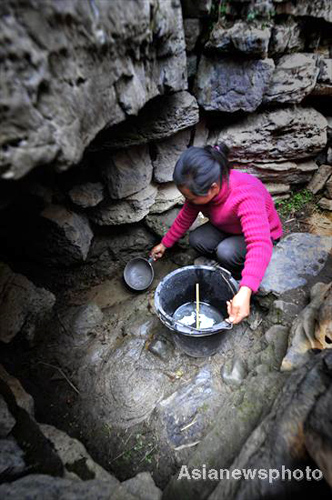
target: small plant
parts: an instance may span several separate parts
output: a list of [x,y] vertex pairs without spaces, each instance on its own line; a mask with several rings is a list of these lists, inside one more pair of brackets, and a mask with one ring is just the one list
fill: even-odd
[[208,33],[211,33],[215,25],[221,20],[225,20],[227,16],[229,13],[229,2],[226,0],[213,0],[212,5],[210,12],[208,28]]
[[140,450],[144,447],[143,436],[140,434],[136,434],[136,443],[133,448],[135,451],[139,451]]
[[147,464],[151,464],[152,462],[153,457],[153,453],[155,450],[155,445],[154,447],[153,443],[150,443],[148,444],[149,448],[145,455],[144,455],[143,459]]
[[271,10],[269,10],[265,15],[261,25],[261,29],[265,29],[266,27],[271,26],[271,22],[272,22],[275,15],[276,15],[276,11],[273,9]]
[[247,14],[247,21],[250,22],[254,21],[257,17],[258,15],[258,11],[254,9],[250,9]]
[[276,207],[280,214],[285,216],[294,214],[294,213],[303,209],[306,204],[314,200],[314,195],[306,189],[302,190],[295,193],[292,193],[290,198],[285,200],[276,201]]
[[226,16],[228,8],[228,4],[222,0],[221,1],[219,5],[219,16],[222,17]]
[[275,17],[276,13],[277,12],[273,9],[270,9],[272,10],[268,11],[267,15],[267,19],[270,21]]

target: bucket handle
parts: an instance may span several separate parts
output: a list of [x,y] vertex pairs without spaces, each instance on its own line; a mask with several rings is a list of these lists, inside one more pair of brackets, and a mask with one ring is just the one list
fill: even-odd
[[231,271],[229,271],[221,266],[221,265],[218,264],[217,268],[223,273],[226,274],[227,278],[231,278],[232,276],[230,272]]
[[222,276],[227,282],[227,284],[231,286],[232,290],[234,293],[235,295],[238,291],[238,287],[237,284],[232,275],[228,270],[219,265],[218,264],[217,268],[220,272]]

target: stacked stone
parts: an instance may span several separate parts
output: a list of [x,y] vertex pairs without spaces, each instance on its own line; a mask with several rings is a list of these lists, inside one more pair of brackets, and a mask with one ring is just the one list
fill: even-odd
[[[0,188],[11,179],[19,179],[38,166],[41,171],[48,164],[58,172],[77,166],[66,181],[54,187],[53,177],[45,184],[25,179],[24,190],[37,199],[40,207],[35,225],[38,229],[27,252],[48,263],[68,266],[85,262],[104,245],[94,244],[102,227],[108,227],[115,247],[117,239],[127,223],[136,231],[145,227],[146,242],[151,242],[151,231],[161,237],[183,201],[171,180],[176,159],[191,144],[198,146],[224,141],[232,149],[230,158],[235,167],[258,176],[275,198],[288,198],[293,186],[307,184],[315,173],[331,164],[331,138],[328,134],[327,108],[324,104],[332,92],[330,41],[331,6],[329,1],[303,1],[300,5],[278,0],[252,0],[213,2],[209,0],[166,0],[162,2],[140,0],[124,10],[122,1],[82,4],[78,2],[44,6],[37,14],[29,1],[23,10],[17,10],[14,3],[9,2],[2,23],[4,57],[8,62],[5,73],[2,113],[2,154],[0,158]],[[331,194],[328,178],[322,206],[329,209]],[[6,207],[12,202],[5,186],[2,202]],[[146,250],[147,244],[137,248],[138,253]]]
[[[328,149],[327,158],[326,164],[322,164],[319,169],[312,178],[308,185],[308,189],[314,194],[318,194],[322,196],[318,202],[318,204],[322,209],[332,211],[332,148],[331,145]],[[327,117],[328,125],[328,143],[331,143],[332,135],[332,117]]]
[[314,194],[323,194],[323,196],[318,202],[318,204],[321,208],[332,211],[332,165],[321,165],[319,169],[313,177],[308,185],[308,189]]
[[[103,246],[98,244],[91,248],[99,226],[115,227],[130,224],[134,233],[142,229],[136,225],[149,214],[159,214],[184,202],[171,181],[175,160],[189,144],[192,127],[200,120],[196,99],[187,90],[186,54],[182,12],[180,0],[132,2],[130,9],[118,0],[114,2],[72,2],[61,5],[46,4],[37,12],[29,1],[22,10],[13,2],[8,2],[1,22],[4,58],[7,62],[3,77],[4,89],[1,108],[2,152],[0,159],[0,189],[4,194],[0,203],[5,210],[15,205],[19,199],[6,188],[14,180],[25,179],[16,184],[31,203],[35,203],[34,220],[26,221],[23,213],[18,224],[30,228],[31,241],[25,252],[34,259],[51,265],[72,266],[85,262]],[[37,177],[47,164],[57,172],[63,172],[76,165],[71,175]],[[136,247],[138,253],[151,244],[151,234],[145,229],[145,245]],[[11,230],[5,222],[4,237],[11,242]],[[121,229],[113,239],[115,250]],[[128,237],[123,246],[133,246]],[[37,176],[26,175],[37,168]],[[0,212],[0,217],[8,219],[6,212]],[[86,158],[83,154],[92,142]]]
[[[215,119],[214,130],[203,133],[209,143],[223,141],[232,148],[231,155],[235,167],[259,177],[267,186],[274,198],[287,198],[294,184],[306,184],[323,163],[331,163],[327,133],[327,121],[323,105],[316,109],[312,96],[332,96],[332,62],[329,48],[331,37],[329,29],[332,18],[331,2],[312,2],[307,1],[294,3],[281,1],[245,1],[240,2],[232,1],[220,2],[209,37],[203,47],[194,82],[193,91],[202,109],[220,114],[220,119]],[[204,124],[200,124],[198,135],[198,145],[200,145]]]

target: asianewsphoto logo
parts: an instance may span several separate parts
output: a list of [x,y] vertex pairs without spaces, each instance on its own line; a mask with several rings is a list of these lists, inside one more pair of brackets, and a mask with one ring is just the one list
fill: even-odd
[[286,481],[296,480],[297,481],[305,480],[309,481],[313,480],[318,481],[324,478],[321,469],[312,469],[308,465],[304,470],[300,469],[296,469],[292,470],[282,465],[281,469],[272,468],[266,469],[263,468],[243,469],[236,468],[232,469],[221,469],[207,468],[204,463],[201,468],[195,468],[189,469],[188,465],[182,465],[177,480],[214,480],[218,481],[231,479],[236,480],[242,479],[245,480],[253,480],[258,479],[263,481],[266,480],[270,483],[277,480]]

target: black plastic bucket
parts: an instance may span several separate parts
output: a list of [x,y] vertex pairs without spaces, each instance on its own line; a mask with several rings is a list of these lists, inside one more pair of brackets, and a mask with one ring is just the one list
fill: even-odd
[[166,276],[159,284],[155,293],[155,307],[159,318],[168,328],[174,332],[174,340],[177,346],[187,354],[194,357],[200,357],[213,355],[219,350],[222,340],[224,331],[231,329],[232,325],[223,320],[209,328],[199,329],[181,323],[173,319],[174,312],[183,304],[196,301],[195,292],[196,283],[199,283],[200,301],[209,304],[217,309],[221,314],[223,318],[228,318],[226,301],[231,299],[238,292],[238,284],[227,270],[206,266],[187,266],[176,270]]

